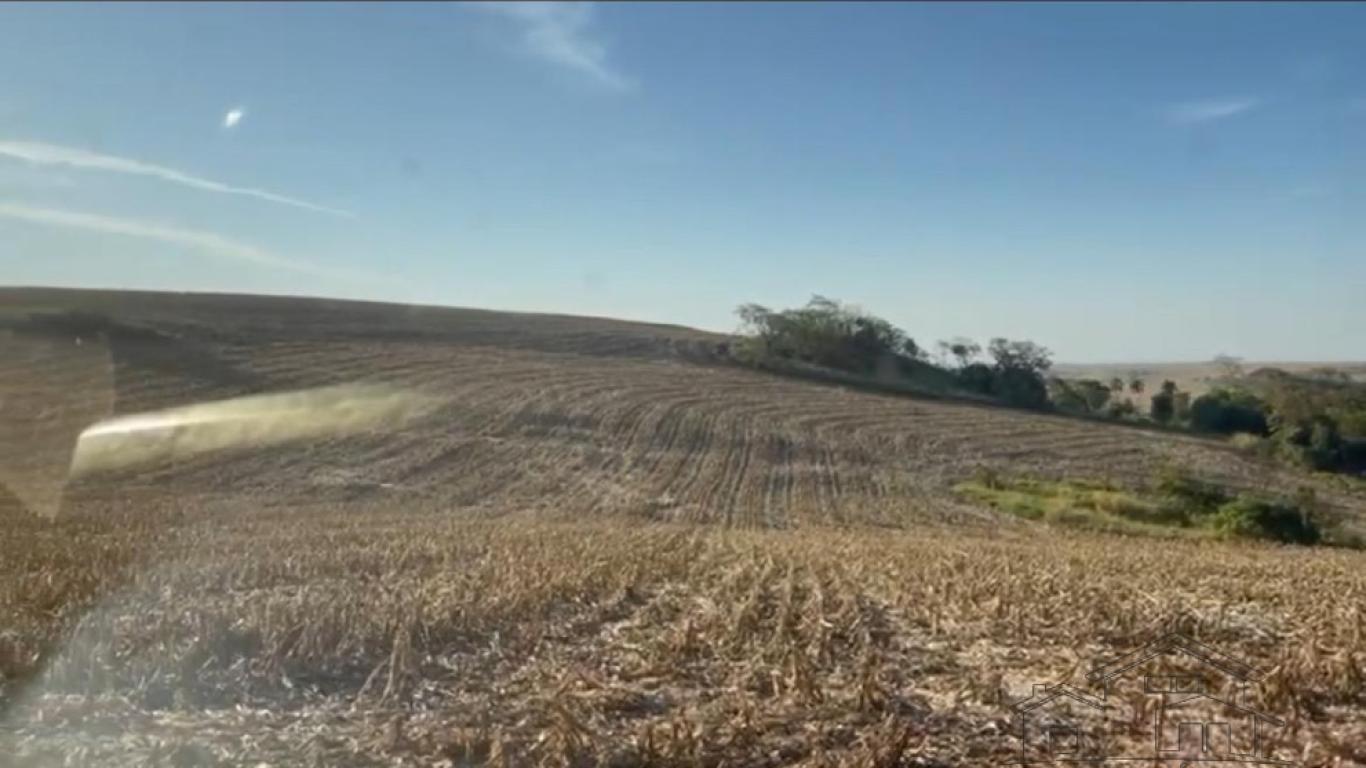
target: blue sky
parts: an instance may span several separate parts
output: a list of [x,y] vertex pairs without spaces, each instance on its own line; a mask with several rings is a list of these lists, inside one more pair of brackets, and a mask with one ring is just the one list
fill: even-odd
[[1221,352],[1266,360],[1366,359],[1366,5],[911,5],[818,4],[678,5],[7,5],[0,8],[0,283],[291,293],[615,316],[733,330],[736,304],[798,305],[815,292],[859,304],[896,322],[924,343],[951,336],[1034,338],[1068,361],[1203,360]]

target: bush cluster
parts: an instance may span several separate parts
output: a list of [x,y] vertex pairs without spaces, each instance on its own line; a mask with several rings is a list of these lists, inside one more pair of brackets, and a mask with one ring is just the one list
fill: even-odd
[[1306,545],[1319,544],[1323,538],[1323,531],[1313,493],[1306,489],[1291,501],[1231,495],[1218,486],[1199,480],[1180,470],[1166,470],[1160,476],[1156,485],[1164,512],[1179,524],[1209,528],[1227,536],[1261,539]]
[[920,379],[944,380],[960,392],[986,396],[1007,404],[1031,408],[1049,407],[1049,392],[1043,376],[1052,363],[1048,349],[1027,340],[992,339],[986,350],[990,363],[976,360],[983,348],[967,339],[940,343],[940,348],[958,362],[952,369],[946,359],[935,365],[923,349],[905,332],[883,318],[817,294],[803,307],[776,311],[755,303],[743,305],[736,310],[741,320],[743,338],[734,356],[751,364],[770,364],[774,361],[795,361],[853,374],[905,380]]
[[[885,319],[855,307],[816,294],[804,307],[776,311],[751,302],[738,308],[743,338],[725,353],[744,363],[769,367],[797,363],[866,378],[870,385],[986,398],[1011,406],[1128,420],[1143,419],[1133,401],[1112,397],[1126,389],[1125,380],[1066,379],[1047,376],[1052,364],[1050,350],[1031,341],[992,338],[985,348],[964,337],[938,343],[938,355],[933,358],[907,333]],[[1267,437],[1266,443],[1256,442],[1257,453],[1280,458],[1319,471],[1366,472],[1366,389],[1343,372],[1326,370],[1299,377],[1274,369],[1261,369],[1245,376],[1238,365],[1223,358],[1225,385],[1193,399],[1170,380],[1149,397],[1148,422],[1217,435],[1245,435],[1244,442]],[[1130,393],[1141,396],[1145,386],[1135,374],[1126,384]]]

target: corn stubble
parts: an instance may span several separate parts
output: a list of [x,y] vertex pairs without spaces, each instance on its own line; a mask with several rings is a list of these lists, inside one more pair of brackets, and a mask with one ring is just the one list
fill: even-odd
[[[1031,684],[1082,677],[1092,661],[1122,653],[1162,631],[1176,628],[1267,671],[1251,703],[1288,721],[1281,750],[1309,767],[1365,764],[1366,554],[1337,550],[1126,538],[1050,530],[961,502],[951,489],[980,468],[1138,483],[1169,460],[1239,490],[1316,481],[1321,502],[1359,520],[1366,493],[1253,462],[1207,441],[958,403],[877,396],[758,374],[697,355],[724,339],[697,332],[607,321],[267,298],[0,292],[10,306],[78,306],[116,318],[75,340],[67,329],[14,328],[0,370],[0,481],[17,491],[0,499],[0,766],[467,766],[988,766],[1006,762],[1008,703],[1029,695]],[[188,456],[135,473],[60,483],[80,431],[100,419],[241,396],[375,382],[442,395],[443,405],[403,429]],[[23,508],[61,508],[48,519]]]
[[569,525],[513,515],[485,520],[377,510],[354,513],[248,514],[231,519],[141,514],[98,520],[10,520],[0,565],[0,669],[5,681],[0,750],[15,765],[269,764],[360,765],[986,765],[1005,760],[1006,703],[1026,694],[1031,681],[1057,679],[1158,626],[1180,629],[1269,669],[1254,701],[1292,721],[1283,737],[1309,765],[1348,765],[1361,760],[1366,581],[1358,553],[1168,542],[1159,547],[1090,536],[994,537],[934,530],[916,536],[830,531],[748,532],[627,521]]

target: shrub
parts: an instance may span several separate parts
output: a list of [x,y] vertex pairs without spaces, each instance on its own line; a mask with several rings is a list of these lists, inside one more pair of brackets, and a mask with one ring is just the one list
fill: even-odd
[[1136,416],[1138,412],[1137,408],[1132,401],[1126,400],[1118,400],[1110,403],[1106,412],[1111,418],[1122,419],[1128,419]]
[[1163,470],[1158,477],[1157,490],[1163,498],[1163,505],[1175,509],[1185,510],[1188,517],[1212,514],[1228,500],[1228,495],[1218,486],[1198,479],[1181,469],[1169,467]]
[[1311,427],[1308,448],[1310,458],[1316,468],[1323,469],[1335,468],[1340,462],[1341,458],[1342,440],[1335,422],[1326,415],[1315,419]]
[[1175,408],[1172,394],[1167,392],[1160,392],[1150,397],[1150,417],[1156,422],[1162,424],[1166,424],[1171,422],[1175,412]]
[[1343,445],[1342,452],[1342,459],[1343,469],[1349,472],[1366,473],[1366,440],[1346,440]]
[[[967,498],[1028,519],[1091,529],[1152,535],[1215,536],[1259,539],[1306,545],[1327,543],[1342,546],[1360,546],[1363,542],[1342,530],[1342,521],[1318,504],[1314,491],[1308,485],[1297,490],[1293,498],[1273,500],[1235,495],[1173,467],[1162,471],[1154,488],[1138,493],[1104,483],[1005,477],[986,467],[976,470],[973,481],[954,488]],[[1162,531],[1179,528],[1185,531]]]
[[957,375],[959,386],[967,391],[988,395],[993,395],[995,375],[991,367],[982,363],[970,363],[960,369]]
[[1036,371],[1014,368],[996,371],[992,393],[1004,403],[1027,408],[1042,408],[1048,405],[1048,392],[1043,377]]
[[1191,525],[1192,519],[1188,511],[1178,505],[1165,503],[1154,503],[1125,494],[1117,493],[1102,499],[1099,507],[1104,511],[1131,520],[1150,525],[1187,527]]
[[1339,409],[1333,412],[1334,418],[1338,423],[1343,435],[1348,438],[1359,439],[1366,439],[1366,407],[1356,409]]
[[1046,382],[1049,398],[1055,408],[1065,411],[1083,413],[1089,412],[1085,399],[1077,387],[1075,382],[1070,382],[1064,379],[1056,377],[1050,377]]
[[1049,380],[1049,395],[1055,406],[1068,410],[1091,414],[1101,413],[1111,398],[1111,389],[1099,380],[1085,379],[1071,381],[1055,378]]
[[1223,434],[1242,432],[1265,436],[1270,433],[1267,415],[1269,410],[1260,399],[1248,393],[1223,389],[1208,393],[1195,399],[1190,406],[1190,423],[1192,428],[1199,431]]
[[1276,439],[1284,455],[1310,469],[1328,471],[1340,469],[1345,464],[1344,443],[1335,421],[1326,415],[1319,414],[1299,422],[1277,424]]
[[994,468],[985,466],[981,466],[976,469],[973,474],[973,481],[987,489],[998,490],[1004,487],[1004,483],[999,471]]
[[1207,527],[1223,535],[1312,545],[1322,542],[1323,532],[1317,521],[1317,506],[1312,489],[1300,489],[1293,501],[1270,501],[1244,496],[1232,497],[1220,487],[1200,480],[1179,469],[1168,468],[1159,476],[1158,489],[1163,497],[1161,508],[1167,520]]
[[1352,443],[1362,438],[1366,425],[1366,387],[1337,371],[1319,371],[1306,375],[1295,375],[1276,369],[1267,368],[1256,371],[1248,377],[1246,386],[1264,400],[1269,410],[1268,425],[1276,440],[1278,453],[1284,458],[1311,469],[1323,471],[1354,472],[1363,468],[1358,447]]
[[1313,546],[1321,541],[1323,535],[1307,510],[1296,505],[1239,497],[1220,506],[1211,521],[1212,527],[1224,535],[1264,539]]

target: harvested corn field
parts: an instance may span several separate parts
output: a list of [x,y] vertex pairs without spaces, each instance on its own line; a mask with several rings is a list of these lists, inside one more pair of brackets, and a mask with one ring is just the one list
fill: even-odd
[[[17,765],[467,765],[1001,765],[1014,758],[1010,706],[1039,682],[1084,680],[1088,663],[1131,650],[1161,632],[1179,631],[1265,670],[1246,701],[1286,722],[1273,748],[1306,766],[1360,763],[1366,559],[1349,551],[1087,535],[1049,529],[966,502],[952,487],[983,469],[1140,485],[1171,463],[1237,490],[1314,485],[1319,499],[1350,519],[1366,509],[1361,488],[1252,461],[1217,443],[1186,436],[959,402],[882,395],[762,374],[728,364],[722,337],[681,328],[589,319],[277,298],[5,290],[3,294],[4,539],[0,547],[0,751]],[[412,424],[207,455],[68,482],[65,475],[77,434],[99,418],[248,395],[351,383],[391,384],[439,397],[441,405]]]

